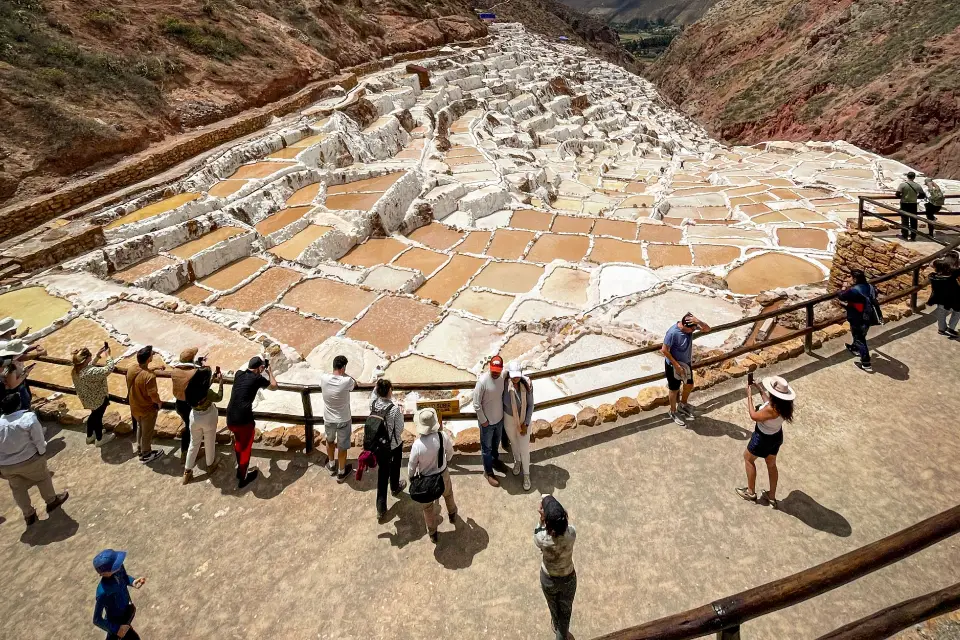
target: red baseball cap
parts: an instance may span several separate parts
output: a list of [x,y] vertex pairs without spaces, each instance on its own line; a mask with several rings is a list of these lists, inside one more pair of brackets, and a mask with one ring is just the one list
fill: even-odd
[[498,354],[491,359],[490,364],[490,371],[502,372],[504,365],[503,360]]

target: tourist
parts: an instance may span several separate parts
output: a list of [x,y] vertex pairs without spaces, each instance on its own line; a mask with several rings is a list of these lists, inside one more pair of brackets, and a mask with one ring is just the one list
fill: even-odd
[[[936,221],[936,214],[940,212],[945,202],[945,198],[942,190],[932,178],[925,178],[925,185],[927,188],[925,208],[925,212],[926,218],[930,221]],[[934,236],[935,232],[934,225],[928,223],[928,227],[929,235]]]
[[857,367],[866,372],[872,373],[871,359],[867,339],[867,335],[870,325],[879,323],[874,310],[878,306],[876,289],[868,283],[865,273],[861,270],[851,270],[853,286],[841,292],[837,298],[846,306],[847,319],[851,330],[852,343],[846,345],[847,350],[861,358],[855,362]]
[[352,413],[350,401],[350,393],[356,386],[356,381],[345,372],[349,360],[341,354],[334,358],[332,374],[322,374],[320,383],[324,406],[324,422],[328,463],[327,468],[331,474],[337,477],[338,482],[344,482],[352,470],[352,464],[347,464],[347,457],[351,442],[352,428]]
[[127,369],[126,380],[128,391],[128,399],[131,415],[137,423],[137,450],[140,462],[144,464],[151,463],[163,455],[163,450],[152,450],[152,441],[159,411],[162,405],[158,390],[156,373],[149,366],[154,354],[152,346],[148,345],[138,351],[136,357],[137,362]]
[[136,614],[136,608],[130,596],[129,586],[139,589],[146,583],[146,577],[134,578],[128,575],[123,565],[127,552],[106,549],[97,554],[93,561],[94,568],[101,578],[96,591],[95,607],[93,619],[93,624],[107,632],[106,640],[139,640],[140,637],[132,627],[132,623]]
[[474,389],[472,402],[481,431],[482,463],[486,480],[492,487],[499,487],[499,482],[494,473],[494,468],[501,468],[505,467],[499,459],[500,442],[503,436],[504,415],[503,411],[504,379],[502,375],[503,369],[503,359],[496,354],[490,361],[488,371],[483,373],[478,379]]
[[[192,480],[200,445],[204,447],[207,471],[209,476],[217,469],[216,446],[216,436],[218,421],[218,410],[216,403],[223,399],[223,376],[218,369],[214,376],[209,367],[203,366],[197,369],[184,389],[184,396],[191,407],[190,426],[191,432],[190,443],[186,454],[183,484],[188,484]],[[218,390],[214,391],[211,384],[215,381],[219,384]]]
[[32,401],[32,393],[29,386],[28,379],[30,373],[35,365],[33,364],[26,366],[22,363],[46,355],[46,350],[39,345],[26,345],[22,340],[16,339],[7,342],[0,347],[0,362],[4,363],[0,369],[0,376],[4,393],[17,393],[21,400],[21,408],[29,411]]
[[[453,453],[452,438],[443,435],[436,411],[432,408],[424,408],[417,411],[413,417],[418,436],[411,449],[408,462],[408,477],[412,479],[419,475],[426,477],[442,474],[444,489],[442,494],[447,510],[450,524],[455,523],[457,512],[448,465]],[[423,504],[423,514],[428,534],[432,542],[438,543],[438,528],[441,518],[439,499]]]
[[22,409],[19,396],[15,394],[8,394],[0,400],[0,476],[8,482],[15,502],[22,512],[25,522],[28,527],[39,521],[29,494],[30,487],[37,486],[42,497],[46,503],[46,510],[48,514],[60,507],[69,497],[68,492],[56,493],[46,462],[46,442],[42,425],[34,412]]
[[577,578],[573,560],[573,550],[576,539],[576,530],[568,521],[568,515],[560,503],[552,495],[543,495],[540,503],[539,510],[540,522],[534,533],[534,543],[541,552],[540,584],[550,611],[552,626],[556,640],[566,640],[570,637],[569,630],[573,604],[577,588]]
[[687,425],[685,419],[695,419],[694,409],[688,402],[689,396],[693,389],[692,357],[693,341],[692,334],[698,329],[705,332],[710,330],[709,326],[688,312],[666,332],[661,350],[665,358],[665,373],[668,384],[670,409],[669,415],[675,423],[681,426]]
[[[88,348],[83,347],[72,352],[73,368],[71,374],[74,388],[83,407],[91,411],[87,419],[86,444],[95,444],[99,448],[113,439],[113,434],[103,435],[103,417],[109,404],[108,379],[116,367],[118,360],[111,358],[109,346],[105,343],[94,357]],[[99,362],[104,355],[108,358],[102,367]]]
[[951,268],[950,262],[943,257],[933,262],[935,273],[930,276],[931,296],[927,302],[928,306],[937,305],[938,334],[954,338],[960,337],[956,330],[960,317],[960,286],[957,279],[957,272]]
[[912,214],[912,216],[901,215],[901,236],[903,240],[915,241],[917,236],[918,222],[917,216],[918,210],[918,199],[925,199],[926,195],[920,185],[915,182],[916,174],[911,171],[906,174],[906,180],[899,185],[895,195],[900,198],[899,209],[904,212]]
[[388,484],[395,498],[407,487],[406,481],[400,479],[403,448],[402,435],[404,427],[403,408],[393,402],[392,391],[392,384],[388,379],[379,378],[371,395],[370,415],[378,415],[382,420],[388,442],[385,446],[379,446],[375,452],[378,468],[376,505],[378,521],[383,519],[387,509],[387,490]]
[[[249,361],[247,369],[239,371],[235,374],[231,395],[227,410],[227,426],[234,436],[234,446],[237,462],[237,471],[238,489],[244,488],[256,479],[260,472],[256,469],[248,470],[255,433],[255,423],[253,415],[253,403],[259,391],[265,388],[276,390],[278,386],[268,359],[255,356]],[[270,379],[262,376],[265,371]]]
[[530,469],[530,428],[534,406],[532,385],[529,379],[524,376],[519,362],[511,361],[507,367],[508,379],[502,396],[504,420],[504,431],[510,440],[515,461],[513,475],[523,474],[523,489],[528,492],[531,488]]
[[[796,394],[784,378],[777,376],[763,378],[761,386],[754,385],[751,375],[747,384],[747,405],[749,416],[755,423],[754,433],[743,454],[747,478],[747,487],[735,489],[741,497],[749,501],[757,501],[756,486],[756,458],[764,458],[767,467],[770,490],[762,492],[760,498],[765,499],[774,509],[778,507],[776,492],[778,481],[778,470],[776,464],[776,458],[783,441],[783,423],[792,421],[794,413],[794,402]],[[754,406],[752,393],[755,386],[765,404]]]
[[185,389],[190,380],[196,373],[198,365],[202,363],[202,358],[195,362],[198,351],[198,347],[191,347],[182,351],[178,362],[173,364],[171,372],[172,390],[175,401],[175,410],[183,422],[184,426],[181,436],[181,456],[184,464],[191,439],[190,421],[192,408],[185,398]]
[[17,331],[23,321],[9,317],[5,317],[0,322],[0,348],[4,341],[16,340],[21,339],[25,336],[30,333],[31,327],[26,327],[21,331]]

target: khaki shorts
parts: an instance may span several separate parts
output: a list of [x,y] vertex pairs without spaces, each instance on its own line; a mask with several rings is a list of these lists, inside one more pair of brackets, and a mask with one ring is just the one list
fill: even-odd
[[342,422],[340,423],[324,423],[326,439],[327,443],[335,443],[338,449],[345,451],[350,448],[351,440],[351,432],[352,422]]

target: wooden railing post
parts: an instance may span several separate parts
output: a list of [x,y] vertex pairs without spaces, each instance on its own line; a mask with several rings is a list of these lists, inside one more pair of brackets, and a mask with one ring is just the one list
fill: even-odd
[[305,425],[305,434],[306,438],[305,449],[306,453],[311,453],[314,447],[314,422],[311,399],[310,393],[309,389],[305,388],[301,391],[301,395]]
[[[813,328],[815,323],[814,305],[809,303],[806,307],[806,326],[805,328],[809,330]],[[804,336],[804,349],[807,354],[813,353],[813,332],[812,330]]]
[[863,230],[864,208],[864,199],[863,195],[858,197],[859,202],[858,211],[858,230],[861,231]]
[[720,630],[717,634],[717,640],[741,640],[740,629],[740,625],[735,626],[731,627]]
[[[910,299],[911,308],[913,312],[919,312],[918,303],[918,291],[914,290],[911,294]],[[919,286],[920,279],[921,267],[914,268],[912,275],[912,286],[915,288]]]

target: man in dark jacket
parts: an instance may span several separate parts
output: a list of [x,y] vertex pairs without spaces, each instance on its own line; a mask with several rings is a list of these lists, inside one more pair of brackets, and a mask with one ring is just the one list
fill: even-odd
[[127,574],[123,565],[127,552],[106,549],[98,554],[93,561],[94,567],[101,579],[96,591],[96,601],[93,624],[107,632],[106,640],[138,640],[141,638],[131,626],[136,610],[129,593],[129,585],[139,590],[145,583],[147,578],[141,577],[135,579]]
[[870,324],[868,311],[872,311],[871,306],[876,303],[876,289],[868,283],[865,273],[860,270],[852,270],[853,286],[840,293],[839,300],[845,304],[853,342],[845,346],[850,352],[860,356],[860,360],[855,363],[857,367],[866,372],[873,373],[869,349],[867,343],[867,334]]

